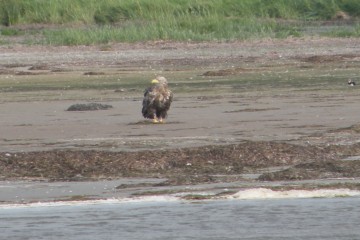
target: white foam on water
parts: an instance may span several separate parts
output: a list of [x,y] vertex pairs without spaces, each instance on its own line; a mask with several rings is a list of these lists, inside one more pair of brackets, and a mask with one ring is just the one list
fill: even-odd
[[[214,201],[219,200],[244,200],[269,199],[267,200],[276,199],[286,199],[309,198],[324,198],[347,197],[360,197],[360,191],[345,189],[330,189],[308,190],[298,190],[276,191],[264,188],[255,188],[253,189],[249,189],[243,190],[231,195],[219,197],[211,197],[207,200]],[[145,203],[170,202],[191,202],[194,200],[184,200],[181,194],[175,195],[144,196],[126,198],[116,198],[92,200],[76,201],[62,201],[44,202],[24,203],[4,204],[0,204],[0,209],[34,208],[43,207],[79,206],[83,206],[107,204]],[[207,201],[205,200],[198,200],[201,201]],[[213,194],[207,194],[210,196]]]
[[360,196],[360,191],[353,190],[347,189],[330,189],[308,190],[295,190],[279,191],[275,191],[270,189],[262,188],[257,188],[253,189],[248,189],[240,191],[226,198],[229,199],[250,200],[251,199],[280,199],[303,198],[324,198],[345,197],[351,197]]
[[119,199],[119,201],[123,202],[124,203],[133,203],[150,202],[171,202],[180,201],[180,198],[178,197],[173,196],[169,195],[159,195],[157,196],[145,196],[130,198]]
[[1,204],[0,209],[5,209],[26,208],[49,207],[74,206],[82,206],[93,205],[110,204],[133,203],[139,203],[162,202],[169,202],[180,201],[180,198],[166,195],[162,196],[147,196],[128,198],[118,198],[102,199],[94,200],[72,201],[61,201],[43,202],[23,203],[5,204]]

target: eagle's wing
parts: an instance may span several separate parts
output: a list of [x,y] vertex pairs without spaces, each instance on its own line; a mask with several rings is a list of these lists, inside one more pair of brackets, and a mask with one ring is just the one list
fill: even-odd
[[145,118],[153,118],[155,111],[155,109],[153,105],[154,101],[156,98],[157,92],[155,88],[153,87],[148,87],[144,92],[144,96],[142,104],[142,113]]
[[170,109],[170,106],[173,100],[173,94],[171,90],[167,89],[166,88],[166,93],[164,97],[164,110],[167,111]]
[[[163,88],[162,91],[159,92],[159,97],[155,100],[156,110],[157,116],[161,118],[166,118],[168,110],[169,110],[173,99],[173,95],[171,91],[169,89],[165,88]],[[158,98],[158,102],[157,100]]]

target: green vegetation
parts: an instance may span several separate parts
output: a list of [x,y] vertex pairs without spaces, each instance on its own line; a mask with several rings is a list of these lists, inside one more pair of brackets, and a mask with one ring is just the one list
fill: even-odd
[[28,42],[56,45],[77,45],[116,42],[129,42],[155,40],[202,41],[215,41],[260,38],[285,38],[291,36],[297,37],[309,33],[308,28],[317,21],[326,21],[336,19],[340,19],[347,24],[347,28],[334,27],[321,34],[341,37],[360,36],[360,27],[356,23],[360,15],[360,2],[356,0],[109,0],[103,1],[89,0],[0,0],[0,41],[2,36],[8,36],[9,28],[18,30],[20,26],[30,26],[34,28],[38,26],[46,26],[39,31],[33,31],[21,30],[25,36],[36,34],[42,36]]

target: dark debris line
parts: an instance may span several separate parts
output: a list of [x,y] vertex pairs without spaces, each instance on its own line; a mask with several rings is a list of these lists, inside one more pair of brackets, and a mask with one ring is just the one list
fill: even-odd
[[302,146],[293,144],[274,142],[248,142],[240,144],[221,146],[206,146],[202,147],[151,151],[128,152],[86,151],[58,150],[50,151],[11,153],[0,153],[0,179],[42,178],[55,181],[60,180],[70,181],[89,180],[98,180],[102,178],[112,179],[122,177],[153,177],[182,178],[186,181],[190,178],[197,180],[204,179],[211,182],[211,175],[220,174],[240,174],[252,172],[256,172],[256,169],[279,166],[289,166],[288,169],[274,173],[261,175],[259,180],[304,179],[312,179],[318,177],[342,177],[360,176],[360,161],[339,161],[342,157],[359,154],[359,146],[329,146],[325,148],[310,146]]

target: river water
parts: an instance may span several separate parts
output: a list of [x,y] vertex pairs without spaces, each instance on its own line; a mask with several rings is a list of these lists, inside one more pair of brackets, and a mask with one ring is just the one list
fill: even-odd
[[245,239],[268,240],[293,239],[319,239],[356,240],[360,239],[360,192],[345,190],[332,191],[296,191],[278,192],[262,189],[254,189],[240,192],[223,198],[198,201],[183,200],[173,196],[148,197],[121,199],[113,199],[86,201],[37,203],[25,204],[6,204],[0,205],[0,239],[8,240],[71,239],[83,240],[114,239],[140,239],[144,240],[151,239],[162,240],[179,239],[197,239],[201,240],[218,239]]

